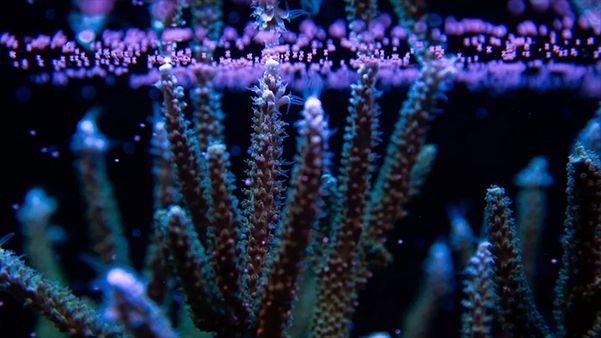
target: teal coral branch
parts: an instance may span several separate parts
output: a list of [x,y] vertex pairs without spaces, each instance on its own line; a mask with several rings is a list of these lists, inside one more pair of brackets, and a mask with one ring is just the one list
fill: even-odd
[[318,337],[342,337],[347,336],[356,298],[355,289],[355,261],[357,257],[357,248],[364,224],[363,216],[367,206],[367,197],[373,157],[373,149],[377,135],[377,115],[379,111],[376,101],[378,94],[375,85],[378,68],[376,64],[366,63],[358,69],[359,81],[353,85],[345,134],[341,163],[340,182],[340,191],[342,198],[340,212],[336,217],[335,237],[330,243],[325,263],[318,275],[318,290],[317,307],[312,323],[312,334]]
[[493,257],[493,265],[495,292],[499,297],[498,311],[500,312],[504,328],[514,336],[521,337],[552,337],[551,332],[535,305],[532,292],[528,284],[521,255],[520,245],[516,227],[509,206],[510,201],[505,195],[505,190],[496,186],[492,186],[487,191],[486,200],[487,204],[486,215],[489,232],[490,250]]
[[151,150],[150,152],[154,159],[153,172],[155,190],[154,191],[154,209],[157,210],[165,209],[170,205],[177,203],[180,199],[175,174],[172,165],[173,160],[164,118],[156,118],[153,128],[153,132],[151,142]]
[[331,173],[327,173],[322,176],[322,181],[321,198],[323,203],[322,212],[320,215],[319,220],[315,225],[312,235],[312,241],[310,249],[310,254],[309,258],[311,262],[311,267],[315,273],[319,272],[327,254],[328,243],[334,238],[335,222],[335,217],[340,211],[340,202],[342,199],[339,189],[337,180]]
[[223,0],[189,0],[188,2],[190,7],[192,18],[193,27],[202,28],[207,30],[207,35],[212,41],[216,41],[219,39],[223,25],[222,19],[223,13]]
[[281,208],[281,198],[283,187],[280,181],[282,175],[281,158],[283,149],[282,142],[284,134],[284,123],[281,119],[280,107],[289,103],[289,97],[286,93],[286,86],[283,82],[279,73],[279,63],[269,57],[265,64],[265,71],[257,86],[253,89],[256,95],[253,100],[253,121],[251,141],[251,157],[248,161],[249,166],[247,183],[246,198],[243,204],[245,220],[246,254],[246,261],[245,266],[247,273],[245,280],[249,302],[257,306],[261,287],[261,279],[263,275],[266,257],[270,247],[275,227],[279,221]]
[[593,117],[588,121],[586,125],[579,134],[576,140],[576,145],[573,146],[575,150],[577,144],[583,147],[588,151],[593,151],[599,156],[601,156],[601,103],[599,103],[599,107],[597,111]]
[[522,255],[527,276],[530,283],[534,285],[536,273],[536,264],[539,251],[540,240],[545,222],[546,210],[546,193],[545,188],[552,184],[553,180],[547,170],[548,163],[544,157],[536,157],[530,161],[527,167],[518,174],[513,182],[520,188],[516,198],[517,210],[518,233],[522,247]]
[[412,167],[410,175],[409,188],[409,199],[417,196],[425,183],[432,169],[437,153],[437,145],[429,144],[424,145],[416,158],[416,162]]
[[151,152],[154,158],[153,174],[155,183],[154,200],[154,213],[152,233],[146,256],[146,274],[148,279],[147,288],[148,297],[159,304],[162,304],[165,299],[168,292],[169,284],[168,252],[166,246],[165,234],[160,226],[160,222],[167,208],[179,200],[179,194],[177,190],[176,181],[171,163],[171,153],[169,147],[168,135],[165,129],[165,123],[163,119],[159,119],[154,123]]
[[462,337],[467,338],[487,338],[492,337],[493,314],[494,314],[496,298],[494,293],[492,264],[493,260],[490,250],[490,243],[486,242],[481,242],[475,254],[470,260],[465,271],[466,278],[464,282],[464,299],[461,303],[465,309],[462,318]]
[[129,262],[127,241],[123,231],[120,213],[115,198],[112,184],[108,177],[106,165],[106,151],[108,147],[108,142],[97,126],[94,117],[90,113],[79,122],[71,146],[77,157],[76,167],[78,171],[82,187],[83,196],[87,205],[87,215],[91,230],[94,246],[94,250],[104,264],[109,265],[118,264],[128,266]]
[[[29,256],[30,265],[47,278],[61,284],[65,284],[65,278],[59,263],[59,259],[55,250],[55,244],[52,240],[50,234],[50,220],[57,208],[57,204],[55,199],[47,195],[43,189],[39,188],[33,188],[27,192],[24,203],[19,210],[16,216],[21,224],[21,232],[24,237],[24,253]],[[36,323],[35,334],[40,337],[52,337],[57,338],[63,336],[53,324],[53,323],[43,318],[39,318]]]
[[[366,230],[361,239],[361,249],[364,256],[377,249],[386,250],[383,246],[390,231],[396,222],[403,218],[406,213],[404,206],[410,197],[411,185],[411,171],[416,162],[423,145],[427,122],[433,112],[437,96],[440,94],[442,85],[453,72],[453,67],[443,60],[426,62],[419,76],[410,89],[409,96],[399,113],[400,117],[394,128],[386,153],[383,164],[378,174],[373,188],[370,195],[370,203],[368,211],[368,221]],[[367,269],[375,263],[364,258],[361,263],[367,265],[361,269]],[[383,257],[382,253],[374,257]]]
[[60,283],[64,283],[64,276],[61,270],[49,233],[50,219],[56,210],[57,206],[56,200],[49,196],[40,188],[33,188],[27,192],[24,202],[17,214],[17,218],[21,224],[21,232],[25,236],[24,251],[29,257],[31,266],[40,272],[49,279]]
[[398,19],[402,26],[406,27],[410,32],[414,32],[416,23],[425,15],[426,4],[426,0],[418,0],[414,1],[408,0],[389,0]]
[[177,81],[172,72],[172,67],[169,63],[161,66],[161,78],[160,85],[164,101],[165,127],[168,134],[169,144],[176,170],[180,191],[190,213],[196,231],[201,243],[206,246],[208,242],[210,224],[209,205],[207,198],[206,182],[202,179],[205,172],[201,161],[204,161],[198,152],[197,146],[189,134],[189,130],[183,116],[183,110],[185,106],[183,100],[183,88],[175,85]]
[[193,118],[198,146],[201,152],[205,153],[212,142],[223,142],[223,126],[222,124],[223,114],[221,110],[221,97],[216,91],[212,83],[216,71],[207,65],[197,64],[193,69],[196,79],[196,86],[191,91],[192,104],[194,109],[193,114]]
[[466,218],[467,211],[465,206],[457,205],[450,205],[447,210],[449,221],[451,227],[449,236],[450,246],[453,253],[457,258],[458,264],[458,270],[464,267],[470,260],[474,252],[474,247],[473,243],[474,239],[474,235],[470,225]]
[[109,305],[106,316],[110,319],[118,323],[123,323],[125,329],[131,333],[134,337],[157,338],[176,338],[177,336],[165,314],[156,303],[146,297],[146,291],[142,282],[138,280],[134,274],[121,268],[113,268],[106,273],[106,281],[109,287]]
[[436,322],[445,315],[443,303],[448,301],[452,294],[454,288],[453,281],[454,273],[450,249],[445,242],[436,242],[430,246],[429,252],[424,265],[424,276],[422,279],[421,288],[414,302],[410,308],[404,319],[402,332],[404,332],[403,337],[410,338],[435,337]]
[[575,152],[570,156],[568,166],[568,182],[567,191],[568,197],[563,244],[564,253],[558,282],[556,287],[555,316],[560,337],[578,337],[584,335],[589,329],[598,324],[598,319],[601,315],[601,248],[601,197],[599,187],[601,187],[601,166],[598,157],[581,146],[577,146]]
[[158,304],[162,304],[166,299],[170,287],[169,254],[166,244],[167,243],[165,231],[160,225],[161,219],[163,218],[166,211],[164,208],[155,212],[153,223],[153,232],[147,252],[147,257],[146,267],[148,280],[146,290],[148,297]]
[[202,330],[222,332],[231,324],[225,321],[224,301],[215,279],[215,273],[210,264],[207,254],[199,241],[191,223],[184,210],[177,206],[171,206],[163,219],[162,224],[166,231],[170,250],[178,277],[186,296],[186,301],[191,310],[190,314],[196,326]]
[[271,263],[263,291],[262,301],[258,317],[257,337],[268,338],[285,337],[285,330],[289,324],[292,304],[296,297],[298,287],[297,282],[306,251],[311,239],[311,226],[316,220],[319,213],[321,179],[326,167],[327,133],[327,125],[321,103],[316,97],[309,97],[306,102],[303,113],[304,118],[300,124],[300,133],[298,145],[299,151],[297,162],[292,174],[291,189],[289,190],[284,211],[277,250]]
[[121,327],[117,325],[108,326],[99,316],[97,312],[87,304],[75,296],[68,290],[51,281],[44,278],[37,272],[25,265],[21,259],[17,257],[10,251],[0,248],[0,289],[5,290],[32,307],[37,308],[45,317],[53,322],[62,331],[77,337],[124,337]]
[[212,207],[215,217],[215,247],[212,254],[212,262],[216,275],[218,285],[223,295],[227,310],[231,312],[236,322],[236,326],[240,329],[246,326],[248,317],[248,307],[243,304],[240,272],[241,268],[239,242],[239,231],[240,219],[237,208],[237,201],[233,192],[232,176],[229,172],[229,156],[223,144],[213,144],[208,149],[208,169]]

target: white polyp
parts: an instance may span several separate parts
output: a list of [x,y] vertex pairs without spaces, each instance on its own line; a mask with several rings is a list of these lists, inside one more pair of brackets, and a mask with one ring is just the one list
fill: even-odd
[[136,279],[134,275],[121,268],[112,268],[108,273],[106,279],[108,284],[115,288],[122,290],[128,294],[133,295],[140,295],[144,293],[144,288],[143,284]]
[[265,72],[268,73],[273,74],[277,74],[277,73],[279,69],[279,63],[275,60],[273,58],[269,57],[265,63]]
[[163,74],[163,73],[170,74],[173,68],[173,67],[170,63],[170,58],[165,58],[165,64],[164,64],[159,67],[159,71]]
[[305,109],[308,110],[313,111],[317,109],[317,110],[321,110],[322,109],[322,105],[320,100],[316,97],[314,96],[310,96],[305,102]]
[[79,124],[79,129],[83,132],[87,134],[91,134],[95,132],[96,131],[96,127],[94,122],[88,119],[83,119]]

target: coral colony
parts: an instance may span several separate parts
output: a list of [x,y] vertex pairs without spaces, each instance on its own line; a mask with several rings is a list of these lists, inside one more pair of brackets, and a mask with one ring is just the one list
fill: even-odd
[[[127,236],[107,167],[107,152],[111,143],[97,125],[98,109],[83,115],[70,142],[87,217],[91,247],[85,259],[97,270],[102,299],[74,293],[53,248],[51,218],[64,208],[43,189],[32,187],[17,210],[23,256],[5,248],[15,240],[6,235],[0,249],[0,289],[40,313],[30,336],[45,337],[354,337],[353,322],[362,292],[377,271],[395,259],[389,249],[403,240],[387,240],[394,227],[403,227],[404,217],[412,212],[409,203],[419,195],[436,159],[438,147],[427,143],[427,130],[452,84],[496,93],[523,88],[539,91],[571,90],[587,100],[601,99],[601,3],[594,0],[508,0],[505,9],[517,19],[530,12],[547,21],[517,20],[507,25],[471,18],[442,17],[432,12],[426,0],[304,1],[297,3],[274,0],[232,1],[204,0],[76,0],[69,20],[72,31],[26,36],[7,31],[0,35],[1,50],[11,67],[30,74],[34,84],[60,86],[83,79],[126,78],[131,89],[157,88],[151,147],[154,182],[154,214],[144,268],[136,270]],[[601,109],[575,139],[567,158],[567,206],[556,281],[552,309],[541,309],[533,293],[547,206],[547,187],[555,185],[547,158],[533,155],[530,164],[514,178],[518,190],[514,215],[505,189],[494,184],[487,188],[483,227],[477,236],[467,219],[465,205],[449,205],[450,235],[431,244],[418,292],[395,331],[375,333],[371,336],[431,337],[442,310],[455,305],[458,332],[446,332],[446,337],[601,337]],[[237,154],[228,145],[223,102],[236,90],[252,96],[252,107],[237,107],[253,114],[248,153]],[[328,115],[339,112],[325,111],[321,96],[327,90],[350,90],[344,127],[334,132]],[[131,10],[148,9],[149,22],[141,27],[109,25],[115,6],[131,6]],[[384,90],[404,86],[410,88],[398,115],[378,103]],[[347,16],[322,25],[317,18],[329,5],[343,8]],[[390,136],[381,134],[383,116],[397,115]],[[333,133],[343,133],[341,153],[331,154]],[[231,155],[247,157],[243,171],[231,167]],[[226,19],[233,12],[251,14],[231,26]],[[295,156],[285,145],[289,132],[297,137]],[[301,113],[297,122],[287,113],[296,107]]]

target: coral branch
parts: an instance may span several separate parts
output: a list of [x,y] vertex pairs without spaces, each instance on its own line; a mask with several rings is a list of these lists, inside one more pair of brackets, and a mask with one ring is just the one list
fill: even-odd
[[419,194],[420,191],[431,171],[436,158],[437,150],[437,146],[435,145],[428,144],[423,146],[416,158],[415,163],[411,169],[409,185],[409,198],[412,198]]
[[257,336],[262,338],[273,337],[284,337],[284,331],[289,323],[292,303],[295,299],[297,290],[297,281],[303,259],[306,253],[306,249],[310,242],[311,226],[316,220],[319,213],[319,194],[321,183],[321,178],[325,171],[326,157],[327,127],[320,101],[316,97],[311,97],[306,101],[303,113],[304,119],[300,124],[299,154],[297,158],[297,163],[292,175],[291,188],[288,194],[279,239],[279,246],[270,267],[263,293],[263,300],[259,311]]
[[364,28],[367,28],[370,22],[375,18],[377,14],[378,6],[377,0],[345,0],[346,4],[345,9],[347,13],[347,19],[349,23],[353,23],[354,21],[359,20],[363,21]]
[[499,310],[505,328],[515,336],[542,337],[551,337],[551,332],[535,305],[533,296],[527,281],[522,260],[519,240],[516,234],[516,229],[509,207],[510,202],[503,189],[493,185],[488,189],[486,197],[487,205],[486,213],[493,260],[493,266],[495,286],[495,293],[500,297]]
[[[384,244],[388,234],[396,222],[403,218],[406,213],[404,206],[409,198],[411,186],[410,182],[411,171],[415,164],[423,144],[426,124],[433,112],[437,96],[440,95],[441,86],[453,71],[452,67],[445,62],[432,61],[425,63],[419,77],[410,89],[409,95],[400,112],[400,118],[396,124],[384,158],[384,162],[379,172],[373,189],[370,196],[369,220],[367,230],[361,240],[361,249],[365,254]],[[365,262],[369,266],[375,262]]]
[[119,326],[109,326],[99,318],[98,314],[85,303],[72,294],[69,290],[62,288],[55,283],[44,278],[38,273],[24,264],[21,259],[17,257],[10,251],[0,248],[0,288],[23,300],[28,304],[40,310],[44,316],[53,322],[61,330],[75,336],[90,337],[123,337],[123,333]]
[[168,135],[169,143],[176,169],[176,173],[179,183],[180,190],[189,210],[195,229],[202,245],[208,245],[208,229],[210,225],[210,220],[205,183],[202,179],[204,173],[197,147],[191,139],[183,115],[184,102],[180,101],[183,97],[183,88],[176,86],[176,79],[172,72],[172,67],[169,63],[161,66],[161,78],[160,85],[164,101],[165,125]]
[[516,176],[515,183],[520,189],[516,198],[517,210],[517,220],[519,228],[518,232],[520,240],[523,260],[527,277],[532,286],[534,285],[536,270],[537,255],[539,251],[539,244],[545,222],[546,206],[546,195],[545,188],[553,183],[553,179],[547,171],[547,160],[542,157],[537,157],[532,159],[528,166]]
[[363,216],[367,206],[368,182],[374,155],[372,151],[377,135],[377,115],[379,111],[376,101],[378,94],[375,87],[377,64],[363,64],[359,70],[359,82],[352,86],[351,106],[349,108],[350,115],[347,120],[341,165],[340,192],[342,197],[340,213],[336,218],[335,239],[331,242],[326,263],[318,278],[318,290],[317,309],[312,322],[312,334],[319,337],[342,337],[347,335],[354,307],[355,293],[355,269],[357,254],[357,246],[362,232],[364,220]]
[[443,242],[437,242],[431,245],[426,261],[424,263],[424,275],[422,285],[417,297],[408,312],[404,320],[403,327],[404,337],[410,338],[431,337],[436,337],[436,321],[444,316],[444,302],[449,300],[454,287],[453,282],[453,275],[454,273],[451,254],[447,245]]
[[112,184],[108,177],[106,165],[106,151],[108,143],[104,136],[99,130],[92,116],[88,115],[79,122],[76,133],[73,138],[72,149],[77,155],[77,167],[83,191],[83,195],[87,203],[88,217],[93,239],[94,249],[104,264],[110,265],[115,264],[128,265],[128,245],[124,235],[119,212],[114,195]]
[[467,338],[487,338],[492,337],[492,324],[495,305],[495,298],[493,282],[493,271],[492,269],[493,259],[490,252],[490,243],[486,242],[482,242],[478,247],[476,254],[471,258],[465,271],[467,278],[464,282],[464,291],[465,297],[462,303],[465,309],[462,319],[463,323],[462,332],[462,337]]
[[601,181],[601,164],[596,156],[579,145],[576,150],[570,157],[568,165],[568,184],[567,191],[568,197],[563,244],[564,253],[558,282],[556,287],[555,314],[560,337],[580,337],[593,327],[601,314],[601,247],[601,197],[600,193]]
[[224,303],[223,298],[216,284],[215,275],[204,249],[200,243],[184,210],[177,206],[171,206],[164,218],[162,226],[167,227],[169,246],[178,276],[185,293],[187,303],[191,310],[190,314],[196,326],[202,330],[212,330],[222,332],[228,326],[224,320]]
[[193,118],[199,148],[201,152],[205,153],[212,142],[223,142],[223,128],[222,124],[223,114],[221,111],[221,97],[215,90],[212,80],[215,75],[215,70],[208,66],[198,64],[192,71],[196,76],[196,87],[192,90]]
[[245,211],[247,244],[246,253],[247,257],[246,266],[247,271],[246,284],[249,297],[254,301],[258,300],[258,291],[260,287],[260,280],[275,226],[278,222],[281,208],[280,200],[283,189],[280,179],[282,172],[281,165],[282,141],[284,133],[284,123],[281,119],[279,108],[283,105],[288,104],[290,99],[285,93],[286,87],[279,74],[279,65],[277,61],[270,59],[265,63],[265,71],[262,78],[254,89],[255,94],[254,103],[253,132],[251,138],[251,158],[248,162],[249,167],[247,184],[250,188],[246,190],[247,197],[243,204]]
[[156,304],[146,297],[146,292],[143,284],[131,273],[121,268],[113,268],[106,274],[106,280],[109,287],[110,299],[107,311],[107,316],[112,320],[119,323],[123,323],[126,330],[130,332],[134,337],[157,338],[176,338],[177,336],[170,323],[161,310]]
[[244,326],[248,317],[248,308],[243,305],[240,281],[241,262],[239,260],[240,255],[239,244],[239,234],[238,229],[240,221],[237,209],[237,201],[234,195],[231,175],[229,171],[229,157],[223,144],[213,144],[208,149],[208,165],[212,206],[215,216],[215,233],[214,248],[211,261],[216,274],[218,285],[223,295],[227,308],[234,316],[238,326]]

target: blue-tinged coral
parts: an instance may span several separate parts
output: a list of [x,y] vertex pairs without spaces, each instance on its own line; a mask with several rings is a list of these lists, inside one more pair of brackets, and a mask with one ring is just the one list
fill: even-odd
[[[459,84],[452,94],[484,88],[507,88],[579,89],[585,97],[599,98],[600,70],[598,7],[586,0],[535,1],[509,0],[506,5],[515,16],[534,10],[540,17],[511,26],[473,18],[450,16],[443,1],[300,1],[305,10],[291,10],[285,0],[133,0],[134,10],[126,0],[78,0],[77,12],[98,20],[73,22],[74,32],[57,31],[54,35],[20,36],[20,32],[0,33],[0,50],[12,72],[35,72],[29,81],[64,85],[74,78],[86,104],[107,94],[83,83],[89,78],[103,77],[110,91],[128,84],[155,108],[155,117],[137,116],[128,99],[117,98],[117,107],[103,106],[101,125],[111,141],[100,131],[95,111],[81,118],[71,144],[90,231],[91,256],[75,240],[56,248],[68,265],[83,259],[98,269],[62,269],[49,233],[52,216],[70,223],[59,204],[78,205],[52,187],[56,201],[37,188],[30,190],[22,206],[11,200],[21,227],[15,245],[23,244],[24,259],[0,247],[0,290],[13,295],[18,302],[38,310],[52,322],[38,321],[37,336],[54,338],[60,335],[41,326],[50,322],[65,335],[88,337],[347,338],[387,329],[369,337],[501,337],[600,337],[601,333],[601,170],[599,162],[601,127],[598,111],[578,135],[568,163],[567,204],[561,264],[541,249],[542,235],[552,234],[556,208],[546,208],[546,197],[556,193],[546,158],[536,158],[516,177],[517,223],[510,210],[509,193],[494,185],[487,191],[484,231],[476,237],[471,210],[453,205],[443,212],[449,200],[474,188],[458,170],[476,169],[473,182],[496,179],[515,147],[556,156],[535,133],[528,143],[512,144],[514,133],[490,135],[491,140],[511,140],[511,152],[499,152],[496,143],[479,142],[477,156],[468,166],[464,154],[450,153],[443,132],[449,120],[471,118],[453,111],[457,102],[449,101],[450,113],[431,123],[451,82]],[[531,282],[537,279],[537,293],[548,296],[545,274],[556,274],[552,267],[561,268],[555,290],[553,326],[545,321],[551,299],[541,297],[539,312]],[[497,111],[524,101],[507,100],[485,115],[489,98],[460,104],[480,106],[476,119],[487,135]],[[454,139],[466,153],[472,152],[472,134],[461,124]],[[39,90],[19,83],[13,96],[23,105]],[[132,117],[139,129],[131,142],[110,127],[126,127]],[[153,163],[148,173],[121,171],[132,157],[142,166]],[[126,176],[127,188],[114,191],[108,173]],[[429,248],[421,280],[412,276],[422,265],[414,255]],[[41,127],[28,132],[34,143],[47,141]],[[153,183],[145,189],[129,189],[137,178]],[[53,162],[70,158],[62,149],[52,153]],[[129,111],[112,125],[113,110]],[[434,216],[442,220],[434,234],[429,222]],[[0,310],[13,310],[15,303],[1,301]],[[106,158],[121,151],[123,155],[108,166]],[[306,14],[313,16],[297,24],[290,19]],[[442,227],[447,215],[451,226],[448,235]],[[140,151],[150,135],[150,152]],[[409,89],[402,103],[397,91]],[[124,205],[122,222],[117,197]],[[462,278],[464,291],[454,288]],[[249,130],[251,139],[239,139]],[[112,30],[99,30],[106,22]],[[296,145],[295,157],[287,153]],[[69,238],[84,236],[74,231]]]
[[286,93],[286,86],[281,77],[280,73],[279,64],[276,60],[269,58],[265,64],[265,71],[257,86],[253,90],[256,95],[253,99],[253,132],[251,136],[251,145],[246,194],[246,198],[243,203],[245,222],[246,258],[244,263],[246,271],[245,282],[249,298],[246,302],[253,303],[256,308],[260,295],[261,281],[267,253],[272,243],[273,235],[277,224],[280,220],[282,185],[282,155],[284,131],[284,124],[279,109],[290,102],[290,98]]
[[94,113],[88,113],[78,124],[76,133],[73,138],[71,147],[77,156],[76,168],[77,168],[82,188],[82,193],[87,205],[87,214],[94,245],[94,250],[104,264],[110,265],[114,264],[129,265],[128,243],[123,233],[123,226],[120,213],[114,194],[112,184],[108,176],[106,165],[106,152],[109,146],[108,141],[98,128],[95,119]]
[[[51,219],[57,208],[57,203],[55,199],[47,195],[42,188],[36,187],[27,192],[24,203],[19,210],[16,216],[21,225],[21,232],[24,237],[24,252],[28,256],[29,264],[41,273],[47,278],[62,284],[65,284],[65,277],[61,268],[59,258],[55,250],[55,243],[51,235]],[[37,336],[50,338],[62,336],[52,323],[42,318],[37,321],[35,332]]]
[[147,297],[144,285],[133,273],[121,268],[112,268],[106,274],[106,279],[108,299],[108,303],[105,312],[105,317],[114,322],[119,323],[123,323],[124,328],[135,337],[162,338],[175,338],[177,336],[168,319],[159,306]]
[[285,329],[290,325],[292,306],[297,294],[299,275],[307,248],[311,241],[312,225],[316,220],[320,210],[320,201],[319,197],[322,175],[325,173],[328,129],[321,103],[317,97],[310,97],[306,100],[303,112],[303,119],[299,124],[300,133],[298,147],[297,163],[292,173],[291,185],[286,202],[278,235],[279,241],[275,250],[274,257],[270,264],[263,290],[262,301],[258,317],[257,337],[285,337]]
[[169,64],[165,64],[161,69],[161,75],[160,88],[163,94],[165,122],[165,126],[168,136],[169,144],[175,168],[175,172],[179,182],[180,191],[187,206],[198,237],[203,245],[207,245],[210,222],[208,211],[209,206],[206,183],[203,177],[206,172],[206,164],[204,159],[201,155],[187,122],[184,119],[183,111],[185,105],[183,88],[177,85],[177,80],[173,73],[173,67]]
[[493,321],[496,303],[496,299],[493,282],[493,258],[490,252],[490,242],[481,242],[476,252],[469,262],[465,270],[464,291],[464,299],[461,303],[465,309],[462,318],[462,337],[481,338],[492,337]]
[[559,337],[576,337],[585,336],[591,328],[596,327],[592,336],[601,334],[598,329],[599,319],[601,315],[601,197],[600,193],[601,181],[601,165],[598,157],[581,146],[577,146],[576,150],[570,157],[567,169],[568,173],[568,206],[566,211],[565,228],[562,240],[564,252],[562,260],[562,266],[556,288],[555,311]]
[[490,250],[493,259],[494,283],[494,291],[499,296],[498,311],[502,314],[500,318],[505,329],[515,336],[534,337],[552,337],[551,331],[534,303],[534,298],[528,283],[522,259],[519,239],[517,235],[517,229],[509,206],[510,202],[503,189],[497,186],[491,186],[487,191],[486,197],[487,207],[486,213],[489,236],[489,240],[491,244]]
[[428,255],[424,263],[424,273],[420,289],[413,304],[408,311],[404,318],[401,331],[404,337],[436,337],[436,322],[445,316],[450,303],[454,287],[454,270],[452,261],[451,252],[447,244],[443,242],[436,242],[430,247]]
[[40,311],[45,317],[53,322],[60,330],[76,336],[89,337],[123,337],[123,332],[120,326],[110,325],[101,319],[99,313],[88,304],[75,296],[67,289],[60,286],[56,283],[45,278],[39,273],[25,265],[21,258],[17,257],[13,252],[0,248],[0,289],[6,291],[23,300],[29,305]]
[[357,249],[364,226],[364,214],[367,208],[367,195],[374,156],[373,149],[377,135],[377,117],[379,110],[376,100],[379,95],[375,87],[375,81],[378,68],[373,64],[364,64],[359,70],[359,82],[352,86],[352,91],[343,148],[339,183],[341,196],[340,211],[335,217],[334,222],[335,226],[334,235],[327,248],[322,268],[318,274],[318,288],[317,305],[312,324],[312,334],[321,337],[336,337],[348,335],[356,293],[357,275],[361,273],[357,270],[356,259],[359,253]]
[[547,194],[545,189],[553,183],[553,179],[548,172],[548,165],[547,160],[543,157],[536,157],[515,177],[514,182],[520,189],[516,198],[516,217],[524,264],[527,276],[530,283],[534,283],[535,279],[540,243],[540,239],[542,235],[545,222],[547,205]]
[[198,328],[207,331],[212,330],[222,332],[229,330],[232,318],[226,318],[223,305],[224,301],[221,292],[218,287],[213,268],[210,263],[208,255],[200,242],[189,217],[183,209],[177,206],[172,206],[164,216],[161,225],[166,228],[169,249],[178,278],[186,295],[186,302],[190,309],[190,315]]
[[[382,166],[378,173],[370,196],[368,221],[365,234],[362,236],[361,243],[362,250],[366,253],[385,243],[388,234],[396,222],[403,218],[406,213],[403,206],[409,200],[411,189],[411,171],[423,146],[427,123],[434,112],[436,100],[440,94],[445,81],[453,74],[453,67],[444,60],[426,62],[419,76],[410,89],[409,96],[399,113],[399,117],[388,145]],[[367,260],[366,265],[374,264]]]

